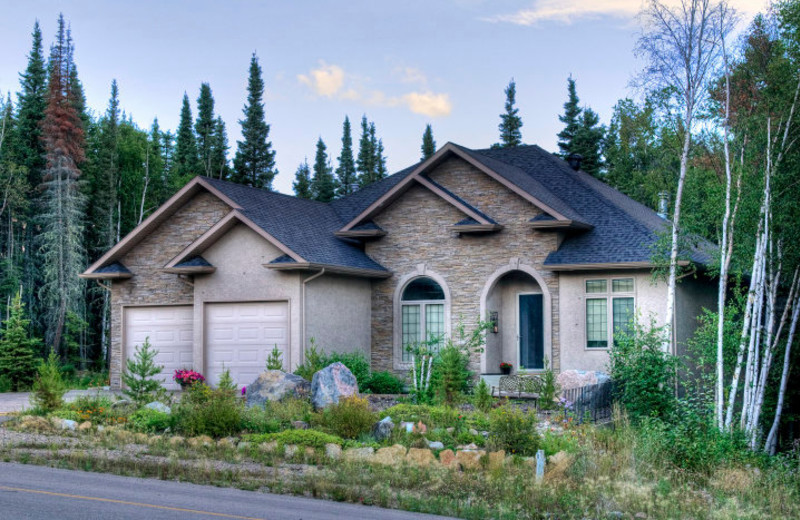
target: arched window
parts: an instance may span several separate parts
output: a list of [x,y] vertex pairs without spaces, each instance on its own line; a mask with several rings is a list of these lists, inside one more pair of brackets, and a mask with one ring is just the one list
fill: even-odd
[[[443,337],[446,331],[445,312],[446,297],[443,289],[436,281],[427,277],[419,277],[412,280],[403,288],[400,305],[401,319],[401,339],[402,363],[411,363],[411,356],[408,351],[408,347],[421,342]],[[433,349],[437,351],[441,344],[441,340]]]

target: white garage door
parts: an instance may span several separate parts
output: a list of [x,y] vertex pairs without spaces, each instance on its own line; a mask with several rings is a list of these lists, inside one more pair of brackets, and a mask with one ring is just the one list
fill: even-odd
[[234,382],[240,387],[251,384],[266,367],[266,359],[276,345],[283,354],[282,360],[287,363],[286,355],[288,343],[288,304],[284,302],[256,302],[254,303],[222,303],[205,305],[206,316],[205,331],[206,340],[205,345],[207,371],[210,382],[215,385],[224,369],[229,369]]
[[124,351],[127,358],[134,357],[136,346],[141,346],[147,338],[154,349],[158,350],[156,363],[165,366],[159,378],[163,379],[165,386],[170,389],[178,389],[173,380],[173,374],[176,369],[186,368],[191,369],[193,360],[193,308],[190,304],[186,306],[139,307],[132,307],[124,309],[124,326],[125,334]]

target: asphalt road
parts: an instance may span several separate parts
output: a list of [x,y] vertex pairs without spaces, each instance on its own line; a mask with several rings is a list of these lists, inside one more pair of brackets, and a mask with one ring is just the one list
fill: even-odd
[[137,520],[225,520],[346,520],[353,519],[406,520],[441,519],[445,517],[404,512],[359,505],[198,485],[185,483],[136,478],[0,462],[0,519],[19,520],[88,520],[92,519]]

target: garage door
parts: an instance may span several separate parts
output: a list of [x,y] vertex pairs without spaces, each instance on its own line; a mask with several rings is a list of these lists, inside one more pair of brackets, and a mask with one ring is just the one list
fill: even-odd
[[266,367],[266,360],[270,352],[276,345],[283,354],[283,362],[287,362],[286,356],[288,341],[288,302],[252,302],[250,303],[232,303],[206,304],[205,342],[207,371],[211,383],[216,385],[223,370],[228,368],[233,379],[239,387],[251,384]]
[[124,349],[125,355],[129,358],[135,354],[136,346],[141,346],[148,337],[150,343],[158,352],[156,362],[164,367],[160,377],[168,389],[178,389],[172,378],[175,370],[182,368],[192,368],[193,356],[193,306],[187,306],[137,307],[126,308],[124,312],[124,324],[125,336]]

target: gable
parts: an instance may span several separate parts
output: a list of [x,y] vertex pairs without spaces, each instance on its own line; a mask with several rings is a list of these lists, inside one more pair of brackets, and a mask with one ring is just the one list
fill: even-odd
[[211,264],[217,267],[221,271],[228,271],[247,276],[248,273],[263,270],[263,265],[281,256],[284,252],[261,236],[245,224],[239,223],[233,227],[203,252],[203,257]]

